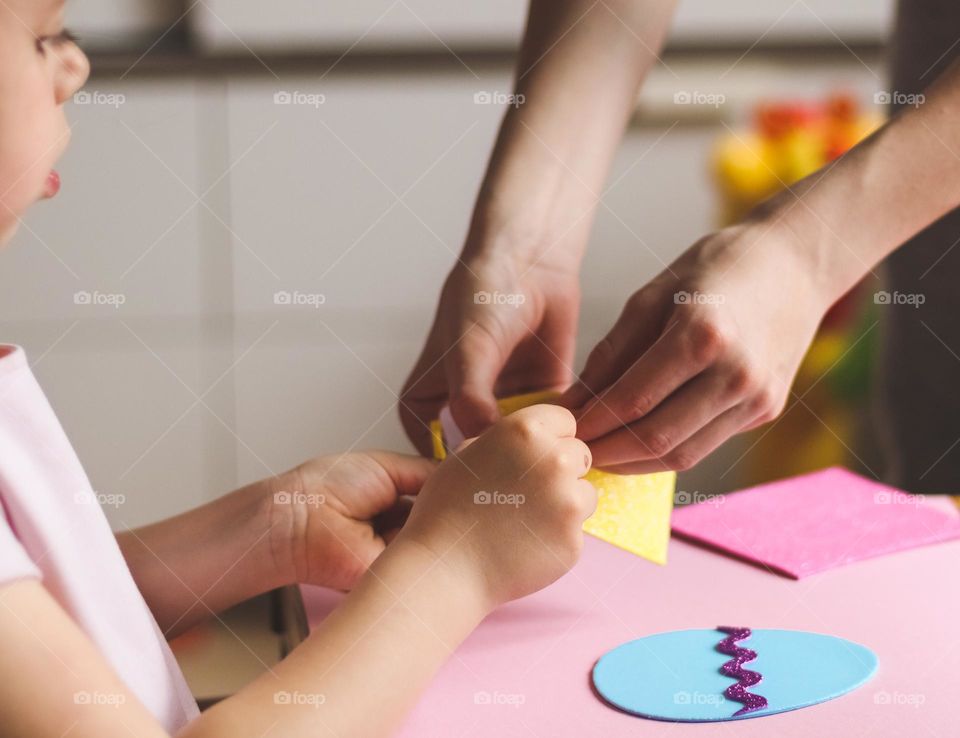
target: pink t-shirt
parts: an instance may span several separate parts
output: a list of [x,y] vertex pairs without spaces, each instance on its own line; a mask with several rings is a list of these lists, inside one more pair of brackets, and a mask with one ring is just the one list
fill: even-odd
[[131,690],[171,734],[198,715],[198,709],[167,643],[133,579],[85,473],[53,411],[30,369],[22,348],[0,344],[0,587],[22,578],[38,578],[53,597],[89,637]]

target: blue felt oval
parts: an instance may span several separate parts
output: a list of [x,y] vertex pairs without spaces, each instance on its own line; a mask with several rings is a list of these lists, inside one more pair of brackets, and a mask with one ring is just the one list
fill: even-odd
[[763,680],[749,690],[765,697],[769,703],[766,708],[734,717],[742,705],[724,695],[724,690],[737,681],[720,673],[720,666],[731,658],[716,650],[716,645],[727,635],[717,630],[685,630],[657,634],[623,644],[601,657],[593,669],[593,682],[598,692],[607,702],[627,712],[654,719],[690,722],[718,721],[758,717],[810,706],[842,695],[866,683],[877,670],[877,657],[871,650],[859,644],[837,637],[801,631],[758,629],[737,645],[756,651],[758,658],[745,664],[745,668],[762,673]]

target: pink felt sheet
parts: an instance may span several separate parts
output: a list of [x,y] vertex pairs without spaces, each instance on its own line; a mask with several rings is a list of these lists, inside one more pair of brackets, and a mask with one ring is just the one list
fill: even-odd
[[672,525],[673,533],[796,579],[865,559],[960,537],[960,521],[954,511],[937,504],[935,498],[910,495],[859,476],[841,468],[828,469],[771,483],[675,510]]

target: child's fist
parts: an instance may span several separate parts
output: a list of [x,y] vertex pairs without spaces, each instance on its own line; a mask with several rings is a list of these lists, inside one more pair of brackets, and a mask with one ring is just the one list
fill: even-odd
[[507,416],[445,461],[424,485],[402,535],[426,546],[450,565],[464,569],[457,573],[474,579],[491,608],[543,588],[564,574],[576,561],[582,546],[582,525],[596,507],[596,492],[590,483],[580,478],[590,469],[591,459],[589,448],[575,437],[576,425],[571,412],[558,406],[538,404]]

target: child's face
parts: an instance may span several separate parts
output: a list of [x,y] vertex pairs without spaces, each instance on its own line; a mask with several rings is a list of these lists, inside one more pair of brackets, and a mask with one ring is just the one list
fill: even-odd
[[0,5],[0,247],[10,239],[23,213],[37,200],[55,195],[60,182],[51,168],[66,148],[70,134],[62,106],[86,81],[89,71],[88,61],[76,45],[63,35],[63,0],[1,0]]

